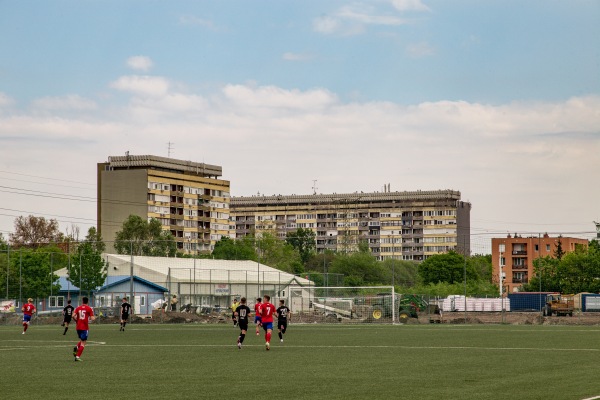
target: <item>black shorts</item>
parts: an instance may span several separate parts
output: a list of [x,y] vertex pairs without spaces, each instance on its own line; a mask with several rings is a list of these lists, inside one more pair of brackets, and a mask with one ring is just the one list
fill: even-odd
[[129,314],[125,313],[123,314],[121,314],[121,320],[128,320],[129,316]]
[[245,321],[240,321],[239,320],[238,325],[240,329],[241,330],[248,330],[248,322],[247,320]]
[[69,317],[65,316],[63,322],[64,323],[70,323],[72,319],[72,317],[68,316]]
[[278,320],[278,329],[286,330],[287,328],[287,323],[288,325],[287,319],[285,320]]

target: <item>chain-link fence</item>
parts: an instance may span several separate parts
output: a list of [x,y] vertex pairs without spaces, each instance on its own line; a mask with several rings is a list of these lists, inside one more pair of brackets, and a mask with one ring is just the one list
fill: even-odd
[[17,323],[20,318],[20,308],[31,297],[38,311],[35,321],[53,323],[61,319],[61,311],[69,299],[75,307],[87,295],[98,316],[109,321],[118,314],[122,298],[128,298],[136,315],[150,322],[200,321],[217,322],[227,321],[231,313],[230,306],[234,300],[245,296],[252,305],[256,299],[268,294],[276,305],[281,299],[291,308],[295,322],[314,323],[500,323],[533,324],[600,324],[600,295],[581,294],[570,297],[549,293],[511,293],[502,299],[486,296],[465,296],[464,291],[442,297],[424,294],[399,293],[390,286],[376,287],[344,287],[344,276],[340,274],[310,272],[298,274],[282,271],[254,260],[219,260],[204,258],[153,257],[128,254],[104,254],[100,256],[58,246],[58,249],[7,248],[0,251],[0,323]]

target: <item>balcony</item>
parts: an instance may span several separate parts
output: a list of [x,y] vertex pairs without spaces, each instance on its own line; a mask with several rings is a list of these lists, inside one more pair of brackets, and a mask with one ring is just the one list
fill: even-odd
[[528,278],[526,277],[522,278],[514,278],[512,279],[512,283],[516,283],[521,284],[528,283]]
[[514,250],[512,253],[512,255],[527,255],[527,251],[525,250]]
[[528,268],[528,266],[526,265],[517,265],[513,264],[512,269],[517,270],[527,270]]

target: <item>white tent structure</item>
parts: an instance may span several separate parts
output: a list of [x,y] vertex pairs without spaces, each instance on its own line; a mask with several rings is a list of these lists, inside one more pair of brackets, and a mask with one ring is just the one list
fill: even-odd
[[180,305],[187,304],[206,307],[228,307],[235,297],[246,297],[250,306],[254,305],[254,299],[269,294],[274,304],[280,299],[284,299],[292,310],[307,308],[310,301],[310,287],[314,288],[314,283],[309,280],[268,266],[254,261],[153,257],[105,254],[104,258],[108,263],[108,275],[133,275],[166,288],[170,291],[164,297],[176,295]]

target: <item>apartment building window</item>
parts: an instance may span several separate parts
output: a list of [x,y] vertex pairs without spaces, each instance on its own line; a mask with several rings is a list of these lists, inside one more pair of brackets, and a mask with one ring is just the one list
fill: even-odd
[[534,245],[534,249],[536,252],[539,251],[539,246],[540,245],[536,244]]
[[546,251],[549,252],[551,248],[550,244],[546,244]]
[[501,253],[505,252],[505,244],[500,244],[499,247],[499,252]]
[[506,264],[505,265],[506,261],[505,257],[501,257],[500,260],[500,266],[504,267]]

